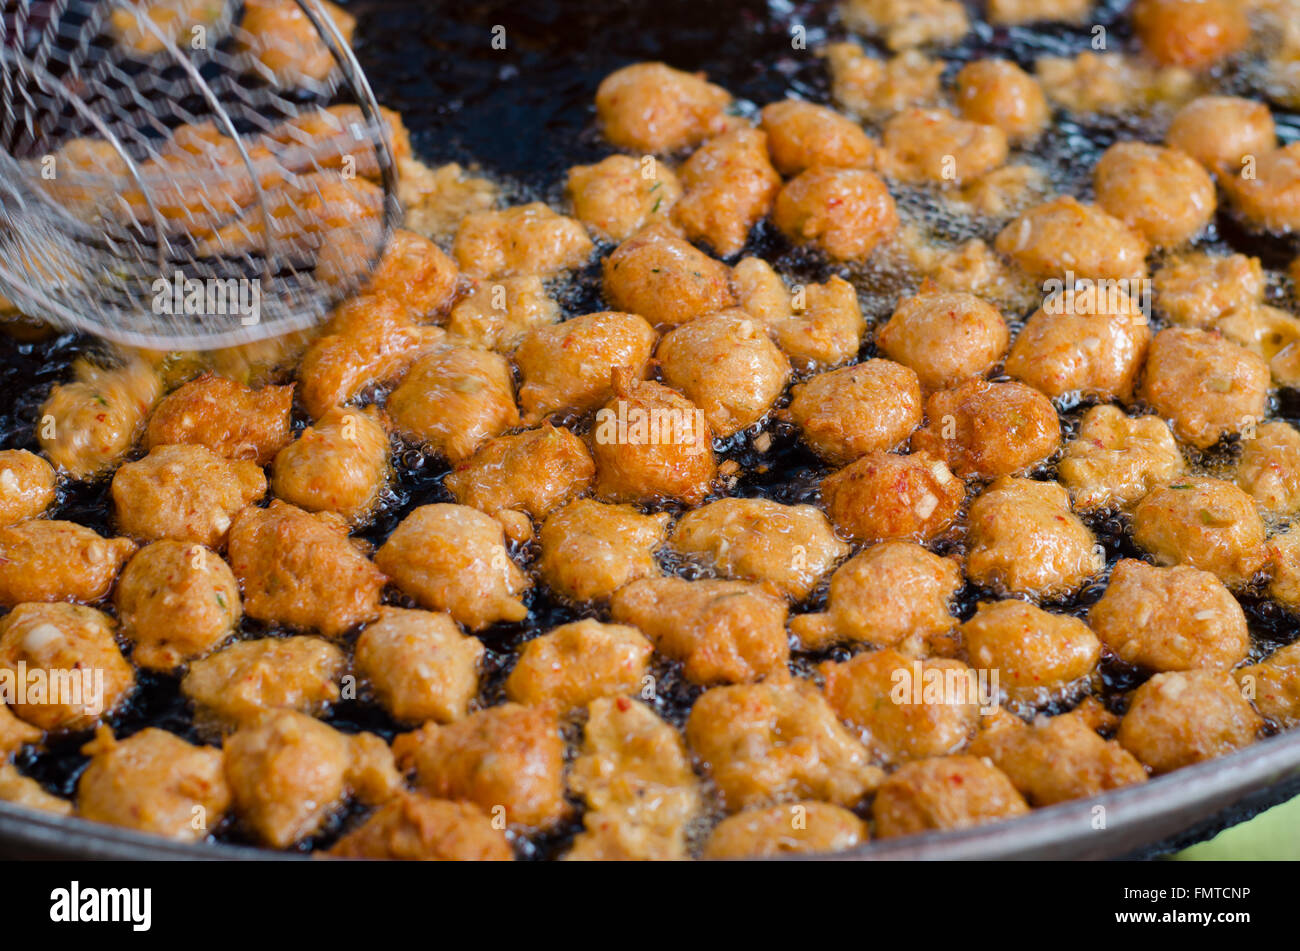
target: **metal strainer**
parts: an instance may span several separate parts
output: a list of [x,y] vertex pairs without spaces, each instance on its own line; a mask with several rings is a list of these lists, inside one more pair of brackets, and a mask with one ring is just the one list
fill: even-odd
[[400,216],[390,130],[348,45],[350,16],[313,0],[7,0],[0,26],[0,101],[0,290],[21,313],[133,346],[171,350],[226,346],[308,328],[368,278]]

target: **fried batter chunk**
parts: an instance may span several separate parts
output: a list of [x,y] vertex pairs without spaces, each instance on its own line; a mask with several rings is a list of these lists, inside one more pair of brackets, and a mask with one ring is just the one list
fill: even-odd
[[561,317],[559,305],[548,294],[542,279],[534,275],[497,280],[472,282],[470,291],[457,301],[446,324],[449,341],[458,345],[512,353],[527,332],[534,328],[557,322]]
[[1237,174],[1221,177],[1220,182],[1234,207],[1258,230],[1277,232],[1293,232],[1300,229],[1300,143],[1293,143],[1259,155],[1256,162],[1234,170]]
[[670,517],[667,513],[643,514],[631,505],[614,505],[590,499],[577,499],[551,512],[541,526],[538,538],[541,550],[537,565],[541,578],[553,591],[573,601],[584,602],[607,598],[624,585],[639,578],[654,577],[661,573],[653,552],[664,542]]
[[351,524],[361,524],[369,520],[391,475],[389,461],[389,440],[384,418],[375,407],[360,409],[335,407],[301,432],[299,438],[280,451],[275,458],[271,487],[277,497],[310,512],[333,511]]
[[827,107],[796,99],[787,99],[765,106],[761,112],[761,125],[767,136],[767,144],[775,167],[782,175],[793,176],[813,166],[849,168],[867,168],[874,163],[875,147],[868,135],[857,123]]
[[840,14],[849,29],[883,39],[891,51],[930,44],[944,45],[958,42],[971,28],[965,7],[954,0],[844,0],[840,5]]
[[39,411],[37,433],[42,450],[52,463],[75,480],[88,480],[116,466],[135,443],[153,406],[161,395],[161,382],[153,369],[137,361],[112,370],[98,367],[84,360],[74,362],[72,381],[55,385]]
[[814,165],[786,183],[777,194],[773,214],[773,222],[788,237],[797,242],[812,244],[837,260],[865,260],[879,245],[892,237],[898,230],[899,220],[894,201],[885,184],[876,174],[865,169],[845,169]]
[[1211,478],[1198,477],[1153,490],[1134,508],[1132,534],[1137,545],[1154,556],[1158,563],[1168,565],[1184,564],[1215,574],[1230,588],[1246,587],[1265,568],[1268,558],[1265,542],[1265,528],[1252,498],[1230,483]]
[[1194,252],[1169,258],[1153,275],[1156,309],[1174,323],[1204,329],[1212,329],[1220,319],[1235,311],[1248,309],[1262,302],[1265,289],[1265,281],[1260,259],[1239,254],[1221,255]]
[[1245,440],[1235,479],[1237,485],[1252,496],[1264,512],[1277,515],[1289,515],[1300,511],[1300,431],[1286,422],[1274,421],[1259,425],[1252,439]]
[[441,328],[418,324],[404,307],[389,298],[369,295],[354,298],[340,306],[320,337],[309,346],[298,369],[298,394],[304,406],[313,417],[318,418],[332,408],[352,401],[367,387],[391,383],[401,378],[414,362],[443,343],[446,335]]
[[0,760],[0,801],[9,802],[31,809],[52,813],[56,815],[69,816],[73,811],[73,804],[67,800],[49,793],[35,780],[21,773],[11,764]]
[[881,166],[886,175],[908,184],[961,184],[971,181],[1005,164],[1008,153],[1007,135],[1000,127],[959,118],[945,109],[911,108],[897,114],[886,123],[883,131]]
[[568,170],[567,189],[577,218],[598,236],[616,242],[625,240],[651,221],[666,220],[682,195],[682,185],[676,174],[662,162],[648,162],[624,155],[612,155],[595,164],[575,166]]
[[734,305],[727,267],[693,246],[675,229],[667,225],[653,224],[644,228],[619,245],[603,262],[603,291],[610,305],[620,311],[640,315],[653,325],[679,325],[699,316],[724,310]]
[[[858,730],[867,746],[884,762],[896,764],[908,760],[954,753],[964,748],[974,733],[980,709],[973,671],[960,661],[946,658],[916,660],[890,648],[859,654],[844,663],[827,662],[818,667],[827,700],[839,718]],[[942,691],[925,691],[925,685],[936,682],[945,685]]]
[[595,474],[595,464],[583,441],[570,430],[547,423],[537,428],[495,438],[487,442],[469,459],[459,464],[445,478],[444,485],[460,503],[494,515],[505,510],[519,510],[540,520],[552,509],[587,490]]
[[1275,651],[1259,663],[1236,668],[1233,673],[1245,696],[1252,701],[1261,714],[1280,726],[1288,729],[1300,724],[1300,643],[1293,643]]
[[108,728],[101,727],[94,740],[83,747],[82,753],[92,758],[77,782],[76,804],[78,816],[181,841],[200,841],[216,828],[230,807],[232,798],[224,773],[223,751],[212,746],[195,746],[165,730],[149,727],[123,740],[115,739]]
[[356,643],[354,657],[356,672],[373,690],[380,704],[395,720],[417,724],[429,720],[445,723],[466,717],[479,688],[479,670],[486,649],[476,637],[463,634],[449,614],[383,606],[376,621],[366,626]]
[[958,623],[952,613],[952,603],[963,582],[960,566],[955,559],[938,556],[909,541],[888,541],[868,547],[837,569],[831,579],[826,612],[818,614],[797,615],[789,623],[805,649],[816,650],[838,643],[865,643],[883,647],[905,645],[910,649],[922,647],[927,640],[949,633]]
[[1100,660],[1102,643],[1087,624],[1074,617],[1050,613],[1023,601],[1010,599],[1001,601],[980,603],[973,617],[962,624],[960,629],[965,658],[973,668],[998,671],[999,684],[1012,701],[1047,702],[1092,673]]
[[583,265],[595,247],[580,222],[556,213],[543,203],[534,202],[508,209],[473,212],[462,221],[456,235],[453,251],[461,270],[471,278],[492,279],[532,274],[546,276]]
[[253,722],[268,710],[291,709],[305,714],[319,715],[340,698],[339,682],[347,669],[347,658],[337,646],[319,637],[294,636],[283,638],[270,637],[236,642],[208,657],[192,663],[181,684],[182,693],[193,701],[202,714],[223,726],[236,726]]
[[269,464],[277,452],[292,440],[291,416],[294,386],[265,386],[256,390],[217,374],[206,372],[172,392],[160,402],[149,419],[144,444],[146,449],[172,444],[197,444],[226,459],[252,461],[261,466]]
[[1149,249],[1146,239],[1121,221],[1095,206],[1082,204],[1070,196],[1062,196],[1030,209],[1006,225],[996,238],[995,247],[999,253],[1010,258],[1033,278],[1063,280],[1071,273],[1080,278],[1121,280],[1144,277],[1146,273],[1145,259]]
[[1173,116],[1165,137],[1165,142],[1191,156],[1212,172],[1235,173],[1241,169],[1243,160],[1248,155],[1261,156],[1275,149],[1277,140],[1274,120],[1267,104],[1255,100],[1228,96],[1201,96],[1187,103]]
[[235,812],[245,827],[267,846],[284,849],[321,831],[342,809],[350,792],[367,804],[377,804],[399,794],[400,781],[387,745],[374,734],[346,735],[313,718],[291,710],[278,710],[239,730],[225,741],[225,774],[233,795]]
[[133,642],[132,660],[140,667],[164,672],[207,655],[233,633],[243,613],[238,584],[229,566],[218,554],[204,547],[173,540],[161,540],[145,546],[132,557],[121,574],[113,597],[123,636]]
[[1007,775],[1015,786],[1034,808],[1071,800],[1095,796],[1110,790],[1146,781],[1147,775],[1142,765],[1116,741],[1105,740],[1092,729],[1077,710],[1063,715],[1040,718],[1031,726],[1011,717],[1004,726],[983,730],[970,745],[971,755],[986,759]]
[[967,577],[975,584],[1004,593],[1056,598],[1077,590],[1105,566],[1091,531],[1071,512],[1067,491],[1058,484],[1005,476],[998,479],[974,500],[969,511],[970,545],[966,568]]
[[1027,472],[1053,455],[1061,444],[1061,427],[1056,411],[1048,398],[1033,388],[1014,382],[995,383],[978,378],[968,380],[953,389],[934,393],[927,399],[926,412],[929,422],[912,437],[914,450],[927,452],[944,461],[958,477],[984,480]]
[[865,323],[854,287],[842,278],[833,275],[825,284],[799,285],[799,293],[793,294],[768,263],[760,258],[749,257],[739,261],[733,272],[733,285],[742,308],[761,322],[795,367],[801,370],[813,370],[845,363],[857,354],[865,331]]
[[792,388],[792,398],[786,414],[800,429],[803,439],[827,462],[841,466],[871,451],[892,450],[905,443],[922,421],[923,409],[919,379],[913,371],[890,360],[871,359],[861,363],[816,375]]
[[[330,77],[338,67],[330,48],[301,7],[291,0],[248,0],[241,24],[241,41],[279,83],[288,86],[299,85],[305,81],[319,83]],[[357,20],[352,14],[328,0],[320,5],[341,35],[345,44],[350,44]]]
[[458,276],[457,266],[432,240],[404,229],[396,229],[368,283],[361,293],[387,297],[406,307],[418,319],[440,316],[449,308],[456,295]]
[[404,792],[382,806],[359,826],[342,836],[329,851],[330,856],[345,859],[428,861],[511,861],[513,853],[504,830],[497,828],[483,810],[471,803],[429,798],[418,794]]
[[564,796],[563,743],[555,710],[545,706],[527,706],[509,702],[477,712],[448,726],[429,721],[417,731],[399,736],[393,743],[400,768],[414,771],[418,789],[435,797],[469,801],[516,829],[548,829],[564,819],[571,810]]
[[589,705],[582,750],[572,766],[570,787],[587,802],[588,809],[583,818],[585,831],[578,834],[566,860],[675,860],[687,858],[686,827],[702,807],[699,788],[680,734],[644,704],[626,697],[596,699]]
[[531,583],[510,558],[500,524],[484,513],[463,505],[435,504],[417,507],[398,526],[375,555],[376,566],[428,610],[444,611],[471,630],[479,630],[499,621],[521,621],[528,615],[521,597]]
[[812,682],[783,677],[757,684],[715,687],[702,694],[693,706],[685,728],[686,740],[720,790],[728,812],[774,803],[813,798],[849,808],[855,805],[882,783],[883,771],[870,763],[870,751],[837,720],[833,710]]
[[807,801],[748,810],[726,818],[715,827],[704,849],[703,857],[710,859],[739,859],[805,853],[827,853],[840,852],[865,842],[869,837],[866,824],[847,809],[826,803]]
[[712,445],[712,432],[702,410],[675,391],[656,382],[636,380],[630,372],[619,369],[612,375],[615,397],[598,412],[590,446],[596,466],[595,494],[608,501],[649,501],[657,499],[673,499],[696,505],[706,497],[718,472]]
[[229,562],[244,591],[244,611],[252,618],[304,630],[315,630],[328,637],[337,637],[358,624],[376,618],[385,577],[349,540],[342,520],[330,513],[309,513],[276,499],[266,508],[248,507],[237,515],[230,529]]
[[1120,744],[1157,775],[1217,757],[1253,743],[1263,723],[1230,674],[1221,671],[1193,670],[1158,673],[1136,690],[1120,726],[1117,738]]
[[1083,304],[1082,295],[1070,293],[1055,301],[1073,303],[1068,307],[1045,306],[1036,311],[1024,325],[1009,353],[1005,367],[1007,374],[1052,398],[1074,395],[1109,401],[1130,401],[1151,339],[1147,318],[1127,296],[1113,306],[1099,299]]
[[526,424],[536,424],[551,414],[584,413],[601,405],[612,396],[611,371],[616,367],[627,367],[636,377],[644,377],[658,336],[644,318],[631,314],[606,311],[573,318],[558,324],[536,328],[524,336],[513,356],[522,380],[518,395]]
[[1185,464],[1177,443],[1167,423],[1155,416],[1129,417],[1117,406],[1104,405],[1091,408],[1086,412],[1076,435],[1067,445],[1058,467],[1060,481],[1069,490],[1075,508],[1080,511],[1094,511],[1110,507],[1126,508],[1138,502],[1157,486],[1172,483],[1183,473]]
[[760,420],[768,412],[784,390],[791,371],[789,360],[771,339],[762,324],[743,311],[735,310],[716,315],[699,317],[670,331],[660,342],[655,354],[664,382],[681,392],[702,410],[711,429],[719,438],[726,438]]
[[1187,328],[1170,327],[1158,333],[1152,342],[1140,394],[1163,416],[1170,419],[1177,434],[1199,448],[1209,448],[1225,435],[1238,432],[1265,417],[1271,376],[1268,364],[1261,357],[1213,332]]
[[629,65],[606,76],[596,91],[595,104],[605,137],[617,147],[644,152],[670,152],[696,144],[723,131],[727,123],[726,109],[732,101],[727,90],[707,82],[703,73],[688,73],[674,69],[661,62],[645,62]]
[[1216,207],[1214,182],[1207,171],[1190,156],[1180,150],[1139,142],[1117,142],[1105,151],[1092,171],[1098,205],[1146,237],[1155,247],[1173,247],[1189,241],[1205,229],[1213,219]]
[[917,834],[931,830],[965,828],[1028,812],[1028,805],[1007,776],[983,760],[966,754],[919,760],[904,764],[881,783],[872,807],[877,837],[884,838]]
[[515,402],[514,381],[510,364],[503,356],[486,350],[455,346],[440,348],[416,361],[388,398],[386,408],[397,433],[456,464],[469,457],[488,440],[518,425],[520,418]]
[[706,558],[720,576],[752,581],[793,601],[802,601],[849,551],[849,547],[836,537],[823,512],[811,505],[785,505],[766,499],[727,498],[712,502],[684,515],[675,526],[670,541],[677,551]]
[[869,543],[894,539],[926,541],[942,533],[952,524],[966,497],[966,486],[949,469],[941,458],[923,450],[902,456],[878,451],[869,453],[842,469],[826,477],[821,484],[823,504],[832,522],[840,533],[857,541]]
[[44,736],[44,731],[23,721],[11,712],[7,704],[0,704],[0,765],[5,764],[12,755],[20,751],[24,745],[40,743]]
[[136,550],[136,544],[127,538],[105,538],[90,529],[72,522],[57,520],[32,519],[0,528],[0,604],[11,608],[22,602],[69,601],[93,602],[105,597],[122,567]]
[[0,450],[0,525],[8,525],[40,515],[55,502],[57,474],[45,460],[25,450]]
[[601,698],[635,693],[642,685],[654,647],[637,629],[626,625],[602,623],[592,619],[585,619],[560,626],[523,644],[516,664],[504,684],[508,699],[527,704],[550,704],[564,712]]
[[1250,28],[1245,7],[1230,0],[1137,0],[1132,11],[1133,26],[1145,52],[1159,63],[1197,69],[1208,68],[1244,47],[1250,38]]
[[756,585],[744,582],[713,579],[690,581],[675,577],[635,580],[616,592],[611,601],[611,615],[614,621],[636,627],[651,640],[662,654],[683,662],[685,677],[698,684],[748,682],[784,668],[790,653],[785,629],[786,603]]
[[1116,564],[1104,594],[1090,609],[1087,622],[1121,660],[1157,671],[1200,669],[1227,670],[1244,660],[1251,644],[1245,613],[1226,586],[1213,574],[1189,566],[1153,567],[1135,559],[1122,559]]
[[121,653],[114,636],[114,621],[102,612],[79,605],[63,604],[23,603],[0,619],[0,670],[8,671],[15,684],[25,668],[27,681],[25,694],[15,695],[9,708],[17,717],[46,732],[62,731],[75,732],[89,729],[118,708],[135,687],[134,671]]
[[850,42],[829,43],[824,52],[830,66],[832,98],[837,105],[863,118],[881,120],[908,107],[934,104],[939,99],[944,61],[931,58],[916,49],[906,50],[886,60],[869,55],[856,43]]
[[672,218],[690,240],[704,243],[720,256],[730,256],[739,252],[745,244],[751,228],[771,210],[781,179],[769,161],[767,135],[762,129],[740,126],[715,137],[702,144],[681,167],[679,171],[684,192],[673,208]]
[[144,540],[175,539],[216,549],[225,547],[227,532],[236,513],[265,494],[267,488],[265,475],[256,463],[243,460],[227,460],[198,445],[164,445],[154,449],[141,460],[122,465],[113,476],[112,492],[118,526],[125,535]]
[[997,308],[970,293],[944,291],[926,284],[919,293],[902,301],[887,322],[877,333],[876,342],[883,355],[912,369],[926,391],[948,389],[976,377],[982,377],[994,368],[1006,352],[1010,338],[1006,322]]
[[956,103],[964,119],[1000,128],[1010,142],[1023,142],[1037,138],[1050,119],[1050,110],[1039,82],[1010,60],[990,58],[970,61],[955,75]]

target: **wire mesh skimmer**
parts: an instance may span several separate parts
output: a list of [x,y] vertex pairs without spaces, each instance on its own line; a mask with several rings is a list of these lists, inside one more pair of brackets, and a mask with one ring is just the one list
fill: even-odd
[[226,346],[308,328],[368,278],[400,216],[390,130],[348,45],[353,21],[343,10],[311,0],[8,0],[0,24],[0,99],[0,291],[24,314],[133,346],[175,350]]

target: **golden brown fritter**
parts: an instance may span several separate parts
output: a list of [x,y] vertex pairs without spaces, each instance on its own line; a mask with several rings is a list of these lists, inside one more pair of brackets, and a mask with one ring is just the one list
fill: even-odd
[[55,502],[57,474],[45,459],[25,450],[0,450],[0,525],[8,525],[40,515]]
[[638,630],[626,625],[601,623],[590,618],[557,627],[525,643],[520,650],[518,660],[505,683],[506,697],[523,704],[549,704],[563,712],[604,697],[635,694],[640,691],[654,647]]
[[112,494],[118,527],[124,535],[147,541],[171,539],[222,550],[233,518],[240,510],[263,497],[267,488],[266,476],[255,462],[225,459],[198,445],[163,445],[152,450],[143,459],[120,466],[112,480]]
[[266,386],[255,389],[210,372],[206,372],[172,392],[157,405],[149,419],[144,441],[145,449],[172,444],[195,444],[227,459],[252,461],[263,466],[269,464],[277,452],[291,441],[290,417],[294,386]]
[[385,582],[384,574],[349,541],[344,523],[332,513],[309,513],[276,499],[266,508],[248,507],[236,516],[230,531],[229,562],[243,590],[245,612],[254,619],[337,637],[356,625],[377,616],[380,596]]
[[882,838],[917,834],[932,830],[965,828],[1028,812],[1028,805],[1006,775],[983,760],[966,754],[920,760],[908,763],[884,779],[872,804],[872,811],[877,837]]
[[88,528],[69,521],[33,519],[0,528],[0,604],[13,607],[23,602],[60,601],[96,602],[107,595],[120,570],[136,549],[135,543],[126,538],[105,538]]
[[685,677],[696,683],[743,683],[783,669],[790,654],[784,625],[787,612],[785,602],[751,583],[713,579],[690,581],[675,577],[639,579],[616,591],[611,601],[611,616],[616,622],[632,625],[646,635],[663,655],[682,661]]
[[425,721],[450,722],[468,716],[470,703],[478,695],[479,671],[485,651],[483,644],[476,638],[462,634],[450,615],[436,612],[383,607],[377,620],[365,627],[356,643],[354,657],[357,675],[373,689],[381,706],[396,720],[417,724]]
[[223,751],[212,746],[194,746],[172,733],[150,727],[123,740],[117,740],[107,728],[101,728],[95,739],[81,750],[92,758],[77,782],[76,808],[79,816],[181,841],[197,841],[207,837],[220,824],[233,799],[224,774]]
[[414,770],[416,787],[432,796],[473,802],[495,819],[502,818],[512,829],[547,829],[564,819],[571,810],[564,796],[563,744],[555,711],[548,707],[506,703],[479,712],[444,727],[430,721],[414,733],[400,735],[393,744],[400,767]]
[[320,714],[340,698],[339,682],[347,669],[347,657],[337,646],[322,638],[310,636],[293,636],[285,638],[270,637],[236,642],[207,657],[193,662],[181,683],[182,693],[193,702],[201,715],[224,727],[233,727],[254,722],[267,710],[288,709],[311,715]]
[[16,716],[46,732],[87,730],[115,711],[135,688],[135,673],[115,642],[113,620],[99,611],[81,605],[28,603],[18,605],[0,620],[0,669],[9,672],[11,685],[26,671],[26,691],[16,692],[8,706]]
[[122,635],[133,643],[132,660],[142,668],[169,672],[184,663],[206,656],[234,632],[243,612],[238,583],[228,564],[215,552],[204,547],[171,539],[150,543],[135,554],[123,570],[113,595]]
[[471,630],[478,630],[498,621],[519,621],[528,615],[521,598],[531,583],[510,558],[500,524],[478,510],[461,505],[435,504],[419,507],[406,516],[375,555],[375,564],[408,594],[429,610],[444,611]]

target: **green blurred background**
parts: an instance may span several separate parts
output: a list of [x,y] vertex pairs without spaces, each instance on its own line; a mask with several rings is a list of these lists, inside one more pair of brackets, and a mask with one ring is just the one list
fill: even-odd
[[1300,860],[1300,796],[1264,812],[1249,821],[1223,831],[1214,838],[1191,847],[1171,857],[1176,860]]

